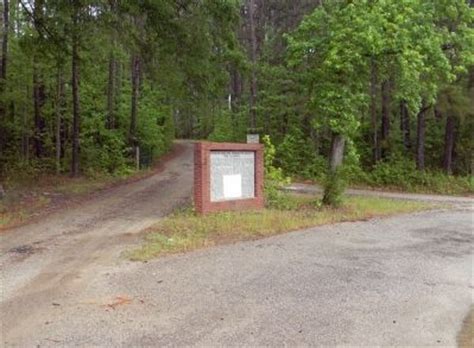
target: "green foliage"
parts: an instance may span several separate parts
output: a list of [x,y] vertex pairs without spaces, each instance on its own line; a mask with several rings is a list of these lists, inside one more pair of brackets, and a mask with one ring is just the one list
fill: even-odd
[[[228,84],[227,64],[240,64],[242,54],[236,40],[234,29],[238,22],[238,4],[235,0],[188,2],[185,6],[173,0],[134,2],[97,2],[85,0],[74,2],[74,6],[65,2],[55,1],[37,2],[43,6],[37,10],[34,3],[27,7],[37,16],[36,20],[15,0],[10,5],[10,28],[7,73],[5,80],[1,80],[0,107],[0,177],[5,177],[7,172],[21,159],[21,167],[32,166],[34,170],[55,171],[58,166],[64,172],[70,169],[72,132],[71,46],[74,39],[79,43],[79,63],[80,167],[85,175],[120,174],[134,168],[134,157],[130,148],[132,142],[139,144],[142,164],[149,165],[170,148],[176,132],[178,136],[202,136],[214,128],[212,117],[223,108],[221,94]],[[140,60],[140,76],[135,129],[131,130],[132,71],[131,60],[136,55]],[[61,153],[60,163],[55,163],[57,122],[58,110],[60,119]],[[34,88],[40,90],[36,116],[32,98]],[[34,139],[42,139],[42,154],[36,155]],[[108,118],[112,112],[114,121],[111,126]],[[113,105],[109,105],[109,92],[112,96]],[[111,76],[112,59],[115,67]],[[33,73],[37,80],[33,84]]]
[[404,158],[394,158],[393,160],[385,162],[381,162],[376,165],[370,173],[363,173],[358,177],[354,175],[350,181],[354,184],[362,184],[374,187],[382,187],[414,192],[428,192],[444,194],[472,194],[474,191],[474,181],[472,177],[461,177],[449,176],[437,171],[417,171],[415,163],[411,160]]
[[243,139],[245,132],[245,128],[243,124],[239,124],[239,120],[238,116],[232,113],[227,110],[223,110],[215,117],[214,122],[214,128],[208,138],[209,140],[217,142],[237,142]]
[[[288,63],[297,76],[295,80],[305,86],[308,98],[306,111],[312,114],[312,124],[316,133],[322,135],[333,132],[342,135],[351,144],[353,153],[362,155],[362,161],[358,159],[344,169],[349,179],[363,176],[359,162],[372,165],[373,151],[371,139],[374,131],[379,133],[370,122],[369,108],[371,100],[375,105],[375,122],[379,123],[379,103],[381,83],[391,81],[389,113],[391,117],[390,122],[394,123],[398,105],[403,101],[408,107],[411,119],[424,106],[437,103],[437,111],[462,119],[471,108],[467,99],[461,96],[467,91],[466,84],[462,82],[462,77],[474,61],[474,31],[472,27],[474,12],[464,0],[444,1],[405,0],[399,1],[375,1],[363,0],[358,2],[329,1],[318,7],[301,22],[297,30],[286,37],[288,41]],[[436,124],[428,118],[426,144],[427,162],[432,166],[438,166],[443,152],[443,123]],[[400,136],[393,146],[396,135],[396,130],[390,134],[391,139],[385,139],[383,145],[395,152],[405,151]],[[336,192],[341,178],[328,178],[329,191]],[[471,146],[463,134],[462,140],[457,140],[463,151]],[[418,182],[428,184],[434,181],[417,172]],[[284,138],[283,145],[287,148],[295,143],[294,138]],[[464,169],[471,160],[469,156],[463,156]],[[298,167],[295,162],[288,165],[290,173]],[[417,127],[413,119],[408,124],[408,128]],[[303,163],[299,168],[299,175],[305,171]],[[371,96],[371,87],[375,87],[375,94]],[[327,145],[324,155],[329,153]],[[303,126],[300,120],[297,127]],[[329,201],[333,194],[328,194]]]
[[319,179],[324,177],[327,165],[327,160],[323,157],[317,154],[316,150],[312,144],[311,139],[305,138],[303,132],[297,128],[293,128],[289,133],[285,135],[282,142],[277,146],[277,161],[286,174],[292,176],[300,176],[306,179]]
[[[138,54],[141,62],[137,118],[132,140],[140,146],[141,166],[147,166],[168,150],[174,137],[208,139],[215,141],[244,141],[248,125],[251,70],[256,72],[256,128],[270,135],[273,143],[267,153],[268,202],[281,200],[277,187],[286,181],[285,175],[325,181],[332,133],[342,134],[347,142],[342,176],[351,182],[377,186],[387,185],[414,190],[430,189],[439,192],[468,192],[470,178],[448,178],[438,172],[445,149],[446,117],[455,118],[452,172],[460,176],[472,175],[474,117],[472,96],[474,76],[474,11],[465,0],[373,0],[291,1],[268,0],[268,5],[256,7],[257,61],[250,63],[246,53],[251,51],[247,17],[238,0],[112,2],[81,0],[73,6],[66,1],[45,1],[39,14],[41,27],[36,27],[32,17],[15,1],[11,2],[9,46],[6,80],[0,82],[0,177],[15,176],[16,171],[38,175],[59,169],[65,174],[71,165],[72,104],[71,71],[71,47],[75,34],[79,40],[81,133],[80,138],[81,168],[86,175],[116,175],[134,170],[130,131],[132,83],[131,57]],[[384,162],[375,164],[373,134],[381,135],[381,84],[390,81],[388,110],[391,133],[383,140]],[[428,107],[424,142],[426,173],[416,173],[412,160],[415,156],[417,114],[422,106]],[[109,112],[107,93],[110,81],[109,68],[112,57],[115,61],[113,127],[107,124]],[[40,98],[40,131],[35,123],[33,73],[45,98]],[[401,129],[401,103],[408,106],[408,145]],[[60,110],[61,158],[56,164],[56,118]],[[36,157],[34,139],[42,139],[43,153]],[[79,7],[78,31],[71,18]],[[63,95],[57,96],[61,86]]]
[[343,194],[346,187],[347,182],[344,173],[341,167],[335,171],[328,173],[324,181],[324,193],[322,201],[323,205],[334,207],[340,207],[343,202]]
[[81,159],[83,163],[87,163],[84,170],[86,175],[91,176],[95,176],[101,173],[114,174],[123,174],[127,169],[128,165],[126,157],[126,144],[123,135],[114,130],[109,130],[99,124],[97,128],[91,128],[82,134],[81,140],[82,144]]
[[279,167],[275,167],[274,162],[276,154],[276,150],[271,141],[270,136],[264,135],[262,138],[262,142],[265,147],[264,151],[265,185],[264,189],[265,191],[266,205],[273,208],[280,209],[288,209],[293,206],[292,202],[287,199],[285,194],[280,190],[283,186],[290,183],[290,179],[283,174],[283,170]]

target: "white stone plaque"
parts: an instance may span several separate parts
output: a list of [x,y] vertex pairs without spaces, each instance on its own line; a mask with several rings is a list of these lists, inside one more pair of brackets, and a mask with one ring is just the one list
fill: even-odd
[[224,198],[227,199],[232,199],[241,198],[242,196],[242,177],[239,173],[235,175],[223,175],[223,188]]
[[210,158],[210,197],[212,202],[241,199],[255,198],[255,151],[211,151]]

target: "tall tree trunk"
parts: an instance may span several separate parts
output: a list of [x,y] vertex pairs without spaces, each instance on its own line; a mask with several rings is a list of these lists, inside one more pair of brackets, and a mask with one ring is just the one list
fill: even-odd
[[443,169],[448,175],[452,175],[452,162],[453,156],[454,140],[455,124],[455,120],[453,116],[449,115],[446,119],[445,136],[444,148]]
[[[9,0],[4,0],[3,9],[3,17],[2,50],[2,54],[0,62],[1,65],[0,70],[0,94],[3,96],[6,87],[7,73],[8,47],[9,21]],[[6,138],[6,132],[4,128],[4,123],[6,120],[6,109],[5,100],[2,98],[0,98],[0,154],[3,153],[3,149],[7,141]]]
[[407,106],[406,101],[401,101],[400,104],[400,128],[402,135],[403,143],[405,151],[407,151],[411,150],[410,128],[410,124],[408,107]]
[[237,112],[238,110],[238,106],[241,98],[242,90],[242,82],[241,75],[237,68],[236,67],[232,67],[230,73],[230,79],[231,105],[232,111]]
[[117,64],[115,56],[113,52],[110,53],[109,62],[108,87],[107,90],[107,120],[106,125],[108,129],[115,129],[115,122],[116,116],[115,118],[116,100],[116,89],[117,91],[116,82],[116,78]]
[[250,43],[251,43],[250,52],[251,63],[252,65],[251,70],[250,93],[250,128],[256,128],[257,120],[256,111],[257,89],[256,65],[257,61],[257,41],[255,23],[255,0],[249,0],[249,7],[248,11],[249,15]]
[[10,26],[9,17],[9,0],[3,0],[3,22],[2,45],[2,50],[0,76],[0,91],[3,91],[4,85],[4,81],[7,77],[7,70],[8,50],[8,46],[9,24]]
[[73,118],[72,141],[72,151],[71,172],[71,176],[75,177],[79,175],[80,163],[79,153],[80,149],[80,110],[79,71],[79,42],[78,23],[79,9],[77,4],[73,16],[72,52],[72,100]]
[[[25,103],[23,104],[22,121],[22,158],[24,162],[28,163],[29,161],[29,134],[28,115],[28,111],[27,104]],[[28,100],[30,96],[30,91],[27,85],[26,87],[26,94]]]
[[329,162],[329,170],[328,177],[325,184],[323,197],[322,204],[337,207],[341,202],[341,198],[344,188],[344,181],[340,172],[338,169],[342,166],[345,144],[345,139],[341,134],[332,133],[332,139],[331,150]]
[[370,108],[372,131],[373,160],[376,164],[380,159],[381,155],[380,146],[378,138],[378,133],[377,110],[377,69],[375,61],[372,58],[371,67],[371,72],[370,93],[371,99]]
[[345,139],[342,135],[338,134],[333,134],[332,138],[330,158],[330,172],[334,172],[342,165],[345,146]]
[[34,149],[36,158],[41,158],[44,153],[44,144],[45,128],[46,126],[42,111],[45,101],[46,96],[45,93],[45,86],[40,75],[37,59],[36,52],[33,58],[34,59],[33,66],[33,92],[34,114]]
[[56,166],[56,172],[59,173],[61,169],[62,141],[62,123],[64,107],[64,83],[62,67],[59,67],[57,74],[57,85],[55,109],[56,122],[55,123],[55,134]]
[[138,141],[136,132],[137,124],[138,103],[139,95],[140,80],[141,60],[138,54],[134,54],[132,57],[131,81],[132,83],[131,106],[130,124],[129,133],[129,142],[133,147],[137,146]]
[[381,99],[382,97],[381,104],[382,117],[381,130],[381,158],[386,158],[388,154],[389,148],[389,143],[390,121],[390,111],[391,97],[390,95],[391,91],[390,85],[390,81],[386,80],[387,81],[382,82],[381,89]]
[[[111,43],[112,47],[110,51],[109,58],[108,75],[107,98],[107,113],[106,126],[108,129],[112,129],[116,128],[116,120],[117,76],[117,60],[115,55],[117,36],[117,31],[112,28]],[[112,25],[117,25],[117,0],[109,0],[110,12],[113,17]]]
[[[44,136],[46,124],[42,112],[46,97],[45,91],[45,87],[39,67],[39,47],[35,45],[33,55],[33,92],[34,114],[34,144],[35,156],[40,159],[44,153]],[[43,18],[43,12],[44,0],[35,0],[33,12],[34,14],[34,26],[39,38],[41,35],[41,29]]]
[[417,169],[423,171],[425,168],[425,155],[424,151],[425,145],[425,132],[426,126],[425,113],[429,110],[430,106],[423,106],[421,110],[418,112],[417,119],[417,140],[416,159],[416,163]]

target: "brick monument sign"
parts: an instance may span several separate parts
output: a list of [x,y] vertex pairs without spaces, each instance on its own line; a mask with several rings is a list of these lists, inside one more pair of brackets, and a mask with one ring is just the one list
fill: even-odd
[[226,143],[198,142],[195,145],[194,163],[194,199],[196,211],[201,214],[227,210],[254,209],[264,208],[263,188],[264,162],[262,144]]

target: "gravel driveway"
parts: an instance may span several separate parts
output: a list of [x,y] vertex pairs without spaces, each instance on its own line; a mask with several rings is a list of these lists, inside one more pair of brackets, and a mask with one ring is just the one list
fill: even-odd
[[116,190],[82,208],[51,217],[42,223],[23,227],[14,232],[1,235],[1,260],[2,289],[0,301],[1,339],[3,346],[31,347],[58,346],[120,346],[127,347],[177,345],[266,345],[357,345],[452,346],[472,302],[473,288],[473,235],[472,206],[352,223],[343,223],[286,234],[262,240],[238,243],[160,259],[146,263],[133,263],[120,258],[120,252],[138,239],[135,231],[154,222],[174,205],[189,196],[192,178],[191,167],[192,152],[189,146],[182,156],[171,162],[161,174]]

